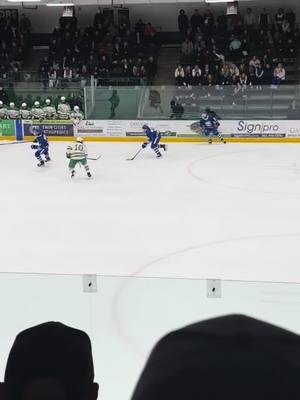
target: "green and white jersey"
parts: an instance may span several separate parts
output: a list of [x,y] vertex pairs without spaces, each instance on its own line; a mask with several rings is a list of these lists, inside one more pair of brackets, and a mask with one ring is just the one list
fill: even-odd
[[14,108],[15,109],[8,109],[7,112],[7,117],[10,119],[18,119],[20,116],[20,114],[18,110]]
[[67,148],[67,155],[73,160],[81,160],[86,158],[88,154],[87,151],[85,144],[78,142],[77,142],[72,145],[69,145]]
[[56,108],[54,106],[50,105],[49,106],[45,106],[43,109],[43,111],[45,115],[45,119],[55,119],[56,117]]
[[80,121],[84,119],[84,116],[82,112],[81,111],[77,112],[73,111],[71,114],[71,118],[74,120],[78,120]]
[[70,105],[66,103],[59,103],[58,106],[57,110],[57,114],[59,119],[70,119],[71,109]]
[[30,110],[26,109],[20,109],[20,113],[21,119],[25,120],[30,119],[31,119],[31,114]]
[[45,115],[43,109],[42,109],[39,107],[33,107],[31,110],[31,114],[33,119],[44,119]]
[[7,110],[6,106],[2,106],[4,107],[0,107],[0,119],[6,119],[7,117]]

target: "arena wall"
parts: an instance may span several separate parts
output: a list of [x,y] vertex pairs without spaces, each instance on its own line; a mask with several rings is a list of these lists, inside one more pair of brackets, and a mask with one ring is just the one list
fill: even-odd
[[[127,142],[134,141],[138,142],[144,140],[142,125],[148,121],[140,120],[84,120],[79,123],[74,125],[72,121],[48,121],[38,122],[30,120],[16,121],[5,120],[0,122],[0,140],[27,141],[31,141],[33,136],[32,131],[32,125],[40,125],[50,140],[57,140],[68,141],[75,136],[82,136],[88,141],[120,141]],[[228,142],[300,142],[300,120],[221,120],[219,129]],[[151,121],[150,125],[161,132],[164,141],[169,142],[199,142],[207,140],[199,127],[199,122],[194,120],[159,120]]]

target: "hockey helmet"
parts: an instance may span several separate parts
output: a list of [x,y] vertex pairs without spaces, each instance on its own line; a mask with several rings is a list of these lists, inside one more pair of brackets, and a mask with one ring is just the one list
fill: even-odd
[[4,106],[3,105],[3,101],[0,100],[0,107]]
[[35,101],[34,104],[35,107],[40,107],[40,102],[39,101]]
[[32,128],[32,132],[37,135],[41,133],[42,131],[41,127],[39,126],[33,126]]
[[45,101],[46,105],[50,105],[51,104],[51,100],[47,98]]
[[9,106],[10,108],[14,108],[15,107],[15,103],[14,102],[10,102]]
[[79,112],[80,109],[79,106],[75,105],[74,108],[74,110],[75,112]]
[[27,109],[27,105],[24,101],[21,106],[21,107],[25,109],[26,107]]
[[201,116],[201,119],[206,120],[209,118],[209,114],[205,111]]
[[76,142],[84,143],[82,142],[84,141],[82,137],[77,137],[76,140]]
[[142,127],[143,130],[145,130],[149,128],[150,127],[146,124],[145,123]]
[[60,102],[65,102],[66,100],[65,96],[62,96],[60,100],[62,101]]

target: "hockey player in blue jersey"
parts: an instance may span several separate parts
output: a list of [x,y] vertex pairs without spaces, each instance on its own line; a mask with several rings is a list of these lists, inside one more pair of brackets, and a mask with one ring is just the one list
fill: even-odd
[[221,134],[218,130],[218,128],[220,124],[217,118],[215,113],[208,108],[207,108],[203,114],[201,116],[200,122],[200,126],[202,129],[204,134],[208,137],[209,143],[210,144],[212,144],[212,138],[213,136],[217,136],[220,140],[222,142],[225,144],[226,142]]
[[142,148],[146,148],[149,143],[152,150],[153,149],[156,154],[156,157],[161,157],[162,155],[159,149],[162,148],[165,152],[167,149],[167,145],[165,144],[160,144],[161,134],[160,132],[150,128],[147,124],[145,124],[141,127],[147,136],[148,140],[148,142],[144,142],[142,146]]
[[[31,146],[32,149],[36,150],[35,155],[35,156],[39,162],[37,165],[40,167],[44,165],[45,163],[46,162],[51,161],[49,154],[49,145],[48,140],[41,127],[33,127],[32,131],[35,136],[35,140],[34,138],[33,143]],[[42,155],[45,159],[43,160]]]

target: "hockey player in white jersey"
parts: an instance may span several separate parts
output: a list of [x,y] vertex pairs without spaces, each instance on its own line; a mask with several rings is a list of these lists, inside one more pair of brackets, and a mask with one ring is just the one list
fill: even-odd
[[7,115],[9,119],[16,119],[20,118],[20,114],[16,107],[14,102],[10,102],[9,107],[7,111]]
[[84,115],[80,110],[79,106],[76,105],[71,113],[71,117],[73,121],[74,124],[78,124],[80,121],[84,119]]
[[69,169],[71,173],[71,178],[74,178],[75,174],[75,168],[78,163],[84,167],[88,177],[91,178],[91,174],[87,162],[87,156],[88,154],[87,149],[82,138],[81,137],[77,137],[76,142],[73,144],[68,146],[67,149],[66,156],[69,160],[70,158],[69,165]]
[[50,99],[49,98],[45,100],[45,107],[44,105],[43,110],[45,115],[45,119],[47,120],[51,120],[56,119],[56,109],[54,105],[52,104]]
[[27,103],[23,102],[20,109],[20,115],[21,119],[26,120],[31,119],[31,113],[27,106]]
[[33,106],[31,110],[32,119],[40,120],[40,121],[44,120],[45,115],[43,110],[40,105],[40,103],[39,101],[35,101]]
[[58,118],[62,120],[66,120],[70,119],[71,112],[71,108],[69,104],[66,101],[66,99],[63,95],[60,100],[60,103],[58,104],[57,111]]
[[6,105],[4,105],[3,101],[0,101],[0,120],[7,119],[7,109]]

